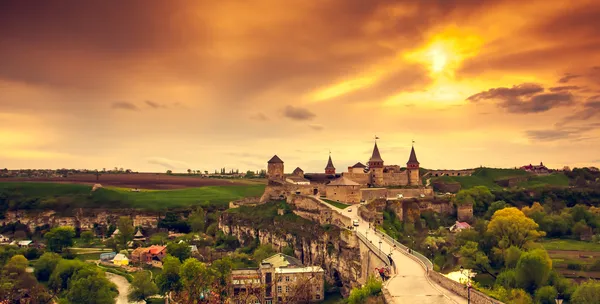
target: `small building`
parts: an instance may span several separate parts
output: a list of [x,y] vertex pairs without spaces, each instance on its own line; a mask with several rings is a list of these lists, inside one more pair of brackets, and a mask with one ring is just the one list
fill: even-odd
[[461,231],[465,229],[469,229],[472,227],[468,224],[469,223],[456,221],[454,225],[453,225],[448,229],[452,232],[457,232]]
[[363,164],[360,162],[359,162],[354,165],[350,167],[348,167],[348,172],[351,173],[357,173],[364,174],[367,167],[367,166]]
[[347,203],[356,203],[360,202],[361,195],[360,191],[361,185],[351,180],[344,176],[342,176],[326,185],[326,197],[332,200]]
[[301,168],[297,167],[293,172],[292,175],[296,176],[301,177],[303,178],[304,176],[304,172]]
[[132,263],[142,263],[160,266],[162,265],[162,261],[165,256],[167,251],[165,246],[152,245],[152,246],[146,248],[142,247],[137,248],[131,253],[131,257]]
[[129,264],[129,259],[123,254],[119,253],[118,255],[117,253],[113,259],[113,264],[116,265],[121,266],[125,266]]
[[293,175],[291,176],[286,177],[286,182],[297,185],[310,185],[310,181],[302,177],[301,177]]
[[20,240],[22,241],[17,241],[16,244],[17,246],[22,248],[29,247],[33,246],[33,241],[29,240]]
[[534,165],[530,164],[525,166],[523,166],[519,169],[532,173],[537,174],[546,174],[550,173],[550,170],[542,163],[544,162],[540,162],[540,165]]
[[137,241],[142,242],[146,240],[145,236],[142,234],[141,230],[138,230],[134,236],[134,241]]
[[0,243],[6,243],[10,242],[10,238],[7,237],[1,234],[0,235]]
[[109,261],[115,258],[116,254],[115,252],[111,252],[109,253],[101,253],[100,256],[100,260],[103,261]]

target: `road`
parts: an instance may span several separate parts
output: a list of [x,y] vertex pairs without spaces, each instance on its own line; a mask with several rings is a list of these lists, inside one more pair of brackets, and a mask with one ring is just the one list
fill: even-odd
[[[358,209],[359,205],[354,205],[342,210],[326,203],[317,197],[314,197],[332,209],[354,220],[358,219],[360,223],[356,231],[363,236],[387,255],[391,253],[392,258],[396,266],[397,273],[384,284],[396,303],[412,303],[435,304],[457,304],[467,303],[467,300],[429,280],[426,270],[419,263],[408,257],[402,249],[395,248],[373,232],[372,227],[369,232],[369,224],[360,218],[358,214]],[[373,275],[377,274],[373,268]]]
[[116,285],[118,290],[119,294],[116,299],[116,304],[126,304],[130,303],[127,298],[127,296],[129,292],[130,284],[127,280],[127,279],[122,276],[117,275],[109,272],[105,273],[108,279]]

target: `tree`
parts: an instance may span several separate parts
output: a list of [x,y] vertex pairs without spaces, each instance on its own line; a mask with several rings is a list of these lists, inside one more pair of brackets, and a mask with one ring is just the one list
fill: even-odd
[[504,249],[514,246],[521,248],[527,243],[535,240],[545,235],[543,232],[537,231],[538,224],[528,217],[520,210],[514,207],[510,207],[496,211],[493,216],[487,227],[487,231],[495,240],[499,248]]
[[496,211],[503,209],[507,207],[507,205],[505,201],[499,200],[501,201],[496,201],[492,203],[486,212],[485,217],[486,219],[490,219]]
[[177,258],[182,262],[189,258],[191,255],[191,250],[190,246],[186,243],[184,242],[180,243],[176,243],[172,242],[167,245],[167,252],[171,255]]
[[178,258],[176,258],[168,254],[163,260],[163,266],[162,271],[156,278],[156,284],[159,289],[160,293],[165,294],[172,291],[177,292],[181,290],[182,286],[179,273],[181,267],[181,263]]
[[517,264],[516,271],[516,280],[518,286],[532,293],[538,288],[542,286],[547,282],[552,266],[552,261],[544,249],[536,249],[522,254]]
[[183,287],[183,299],[185,303],[197,303],[197,300],[203,297],[214,280],[214,275],[206,265],[193,258],[188,258],[182,265],[180,271],[180,276]]
[[518,247],[512,246],[511,245],[504,253],[504,258],[505,266],[508,268],[515,268],[522,254],[522,252]]
[[12,257],[2,269],[0,273],[0,298],[3,302],[10,303],[50,303],[51,299],[51,296],[42,285],[38,283],[33,275],[25,271],[28,264],[27,259],[21,255],[16,255]]
[[192,170],[191,169],[187,169],[188,174],[191,174]]
[[484,272],[489,274],[495,278],[496,277],[490,270],[489,258],[486,254],[479,250],[477,243],[469,241],[459,249],[459,253],[461,257],[461,262],[464,267],[478,270],[480,272]]
[[167,175],[171,175],[172,174],[172,170],[167,170],[166,173]]
[[557,297],[558,293],[555,287],[551,286],[546,286],[539,288],[535,293],[535,297],[536,303],[543,304],[555,304],[555,300]]
[[149,296],[154,295],[158,293],[158,289],[154,282],[152,281],[151,277],[151,273],[148,271],[141,271],[134,274],[134,277],[131,286],[132,288],[128,296],[128,299],[135,302],[140,301],[145,301]]
[[59,253],[63,251],[63,249],[73,246],[73,239],[75,236],[75,232],[73,228],[67,226],[57,227],[52,229],[43,236],[46,241],[48,250]]
[[496,279],[494,284],[497,286],[501,286],[506,289],[508,290],[512,289],[516,287],[516,274],[514,270],[510,269],[502,272],[498,275]]
[[153,234],[150,238],[150,243],[153,245],[163,245],[168,239],[168,234],[161,232]]
[[97,270],[84,269],[74,275],[69,283],[69,287],[65,295],[65,299],[70,303],[75,304],[79,303],[102,304],[111,304],[115,303],[115,298],[118,294],[116,286],[105,278],[104,273]]
[[592,229],[586,224],[585,220],[580,220],[580,221],[575,223],[575,224],[572,228],[573,235],[581,239],[584,239],[586,235],[591,235],[592,233]]
[[600,282],[590,280],[583,283],[577,287],[571,298],[571,303],[574,304],[600,303]]
[[261,263],[261,261],[276,253],[275,249],[269,244],[265,244],[257,247],[253,254],[254,259],[257,263]]
[[82,242],[87,245],[90,245],[95,236],[93,232],[88,230],[81,233],[80,236]]
[[41,256],[35,264],[34,274],[39,281],[48,281],[52,273],[58,264],[62,260],[61,256],[55,253],[50,252],[46,252]]
[[188,221],[192,231],[195,232],[204,232],[205,230],[206,220],[206,216],[204,210],[200,207],[199,207],[189,216]]
[[134,234],[135,233],[134,229],[133,222],[129,216],[123,216],[119,218],[117,226],[119,230],[119,234],[115,236],[115,238],[120,247],[125,249],[128,247],[128,243],[133,240]]

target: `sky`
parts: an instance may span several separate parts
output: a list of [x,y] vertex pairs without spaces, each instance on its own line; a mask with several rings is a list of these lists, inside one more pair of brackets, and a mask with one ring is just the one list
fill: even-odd
[[541,162],[552,168],[600,166],[600,1],[428,0],[412,1],[368,0],[251,0],[245,1],[163,0],[84,1],[2,0],[0,4],[0,168],[80,168],[95,169],[119,167],[148,172],[228,169],[261,170],[275,153],[284,160],[287,173],[299,166],[307,172],[323,172],[330,151],[339,173],[359,161],[368,162],[375,135],[385,164],[405,165],[413,142],[421,167],[435,169],[457,169],[477,167],[512,167]]

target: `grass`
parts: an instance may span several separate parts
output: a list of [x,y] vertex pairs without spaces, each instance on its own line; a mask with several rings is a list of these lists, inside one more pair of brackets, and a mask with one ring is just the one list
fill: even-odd
[[6,204],[11,201],[11,209],[48,210],[71,210],[75,208],[131,208],[155,210],[193,206],[215,206],[225,210],[230,201],[246,197],[259,196],[264,192],[265,184],[251,183],[242,185],[220,186],[210,186],[170,190],[144,190],[140,192],[132,192],[128,189],[107,187],[91,192],[91,186],[77,184],[0,182],[0,197],[7,196]]
[[500,190],[503,188],[495,182],[495,181],[517,177],[528,177],[527,181],[521,182],[518,186],[526,188],[530,188],[544,186],[558,186],[563,187],[569,185],[569,180],[563,173],[556,173],[544,176],[535,176],[523,170],[517,169],[481,168],[477,168],[471,176],[451,176],[435,177],[432,179],[449,183],[456,182],[461,183],[461,189],[468,189],[477,186],[485,186],[492,190]]
[[332,200],[320,198],[324,201],[330,204],[335,207],[339,208],[340,209],[344,209],[350,206],[350,205],[338,202]]
[[542,242],[543,247],[547,250],[551,250],[574,251],[585,251],[600,252],[600,243],[595,243],[575,240],[563,239],[549,239]]

